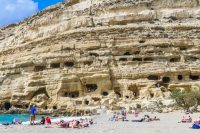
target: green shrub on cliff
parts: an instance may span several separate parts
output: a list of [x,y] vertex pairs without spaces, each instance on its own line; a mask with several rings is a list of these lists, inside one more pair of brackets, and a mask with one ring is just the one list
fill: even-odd
[[175,99],[177,103],[178,106],[184,108],[184,109],[188,109],[190,107],[196,106],[200,104],[200,92],[198,91],[194,91],[190,89],[183,90],[183,91],[179,89],[174,89],[176,90],[173,90],[171,94],[171,98]]

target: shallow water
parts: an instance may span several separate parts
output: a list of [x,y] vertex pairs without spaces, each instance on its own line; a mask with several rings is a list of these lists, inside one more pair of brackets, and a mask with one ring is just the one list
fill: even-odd
[[[30,116],[28,115],[30,114],[0,114],[0,123],[11,123],[14,118],[17,118],[24,122],[29,121]],[[37,115],[36,118],[36,120],[41,118],[41,115]]]

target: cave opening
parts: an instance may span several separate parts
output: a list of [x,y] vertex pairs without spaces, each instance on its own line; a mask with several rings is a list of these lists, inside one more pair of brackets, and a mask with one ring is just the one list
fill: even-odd
[[93,61],[86,61],[85,60],[84,65],[88,65],[88,66],[92,65]]
[[53,110],[56,110],[57,108],[57,106],[53,106]]
[[7,110],[9,110],[12,106],[10,102],[5,102],[4,104],[4,108]]
[[103,96],[108,96],[108,92],[105,91],[103,92],[102,93]]
[[171,57],[170,62],[179,62],[181,60],[178,58],[172,58]]
[[79,97],[79,92],[77,91],[73,91],[75,92],[67,92],[63,95],[65,95],[65,97],[75,98]]
[[139,109],[143,108],[142,107],[140,104],[136,104],[136,108]]
[[90,56],[93,56],[98,57],[100,55],[96,53],[89,53]]
[[101,101],[101,99],[97,97],[92,97],[92,100],[96,102],[97,101]]
[[74,62],[66,62],[63,64],[67,67],[73,67],[74,66]]
[[36,72],[42,71],[46,69],[46,66],[35,66],[34,69],[35,73]]
[[124,55],[132,55],[131,52],[125,52]]
[[46,89],[46,87],[42,87],[40,88],[34,93],[33,94],[31,97],[31,99],[36,96],[41,94],[45,94],[45,97],[46,95],[49,99],[50,97],[47,92]]
[[85,104],[88,105],[89,105],[89,101],[87,100],[85,100]]
[[139,40],[139,43],[143,43],[147,42],[143,39]]
[[178,75],[178,80],[183,80],[183,76],[182,75]]
[[148,80],[159,80],[159,76],[155,75],[149,75],[148,78]]
[[115,87],[114,90],[115,94],[120,98],[122,97],[121,90],[120,92],[120,87]]
[[190,75],[190,79],[193,80],[198,80],[199,78],[199,76],[195,75]]
[[127,61],[127,58],[120,58],[119,61]]
[[133,58],[132,61],[142,61],[142,58]]
[[87,93],[96,91],[98,87],[97,84],[86,84],[86,91]]
[[134,97],[134,98],[138,98],[139,96],[139,89],[135,86],[137,85],[132,85],[128,87],[128,91],[129,89],[132,93]]
[[155,59],[151,58],[144,58],[144,61],[153,61]]
[[125,96],[125,98],[129,99],[129,96]]
[[150,97],[153,98],[154,97],[154,93],[150,93]]
[[163,83],[169,83],[170,82],[170,78],[168,77],[163,77],[162,80]]
[[60,68],[60,63],[54,63],[50,64],[50,67],[53,68]]
[[25,105],[26,110],[28,107],[29,109],[29,105]]
[[187,50],[187,47],[180,47],[180,50],[183,51]]

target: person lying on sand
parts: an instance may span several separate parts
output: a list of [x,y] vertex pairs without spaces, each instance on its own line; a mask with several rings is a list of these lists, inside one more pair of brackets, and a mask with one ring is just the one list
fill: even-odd
[[178,123],[191,123],[192,121],[192,120],[191,116],[188,116],[188,118],[184,116],[183,116],[182,120]]
[[61,120],[60,123],[57,123],[58,128],[69,128],[69,122],[65,122],[64,120]]
[[65,122],[64,120],[60,120],[60,122],[53,123],[50,125],[45,127],[48,128],[54,128],[52,127],[61,128],[69,128],[69,122]]
[[147,122],[156,121],[160,121],[160,119],[155,116],[154,118],[150,118],[150,116],[148,115],[144,115],[144,117],[142,119],[138,120],[132,120],[132,122]]
[[34,124],[37,125],[45,125],[45,117],[42,116],[40,121]]
[[155,116],[152,120],[153,121],[160,121],[160,119]]
[[89,125],[93,124],[93,120],[91,119],[84,118],[86,119],[75,120],[69,121],[67,122],[63,120],[59,121],[61,122],[56,123],[52,123],[52,125],[50,126],[46,126],[46,128],[51,128],[55,127],[60,128],[80,128],[78,129],[82,128],[89,127]]

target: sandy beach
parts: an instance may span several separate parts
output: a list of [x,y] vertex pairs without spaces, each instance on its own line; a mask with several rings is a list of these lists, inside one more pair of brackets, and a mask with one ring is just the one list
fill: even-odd
[[[92,125],[88,128],[80,129],[70,129],[50,128],[45,128],[45,126],[38,126],[22,125],[0,126],[0,132],[3,133],[3,132],[10,133],[67,133],[65,132],[72,133],[123,133],[139,133],[137,132],[144,133],[195,133],[199,133],[200,129],[192,129],[188,128],[193,124],[189,123],[178,123],[179,119],[180,121],[181,119],[184,114],[179,112],[175,112],[171,113],[165,113],[167,114],[161,113],[163,114],[156,113],[142,113],[138,118],[142,117],[145,114],[147,114],[153,117],[153,116],[157,116],[162,120],[160,121],[150,122],[146,122],[138,123],[129,121],[127,122],[121,122],[123,121],[116,122],[112,122],[108,121],[108,118],[112,115],[110,114],[103,114],[96,116],[94,116],[94,123],[96,123]],[[200,113],[194,113],[196,114],[191,114],[193,120],[199,119],[197,118],[200,117]],[[134,115],[128,115],[128,119],[130,120],[137,119],[132,116]]]

